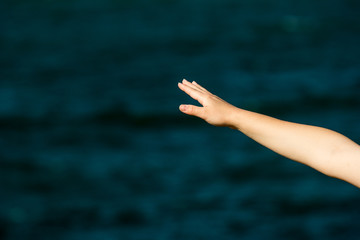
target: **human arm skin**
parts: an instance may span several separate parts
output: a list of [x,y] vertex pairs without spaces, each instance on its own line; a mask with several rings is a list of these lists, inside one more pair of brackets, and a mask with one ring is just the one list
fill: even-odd
[[179,108],[183,113],[201,118],[210,124],[217,126],[226,126],[240,131],[257,142],[279,154],[290,159],[307,165],[329,176],[344,180],[360,188],[360,146],[348,138],[341,134],[325,128],[295,123],[281,120],[261,114],[238,108],[217,97],[195,82],[190,83],[184,79],[183,82],[178,84],[179,88],[201,104],[202,107],[182,104]]

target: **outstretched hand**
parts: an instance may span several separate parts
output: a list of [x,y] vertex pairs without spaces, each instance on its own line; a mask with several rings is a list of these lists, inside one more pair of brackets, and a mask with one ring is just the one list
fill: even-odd
[[191,83],[184,79],[182,83],[178,83],[178,87],[187,94],[191,97],[199,102],[203,106],[201,107],[192,105],[182,104],[179,108],[183,113],[201,118],[210,124],[217,126],[223,126],[234,127],[232,119],[235,111],[233,111],[237,108],[218,97],[214,95],[198,84],[194,81]]

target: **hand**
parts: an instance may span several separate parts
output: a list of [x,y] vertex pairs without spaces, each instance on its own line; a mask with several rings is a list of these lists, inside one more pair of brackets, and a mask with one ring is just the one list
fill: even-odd
[[199,102],[203,106],[201,107],[192,105],[188,105],[182,104],[179,108],[183,113],[201,118],[210,124],[217,126],[226,126],[234,128],[232,119],[237,108],[218,97],[212,94],[194,81],[191,83],[184,79],[182,83],[178,83],[178,87],[187,94],[191,97]]

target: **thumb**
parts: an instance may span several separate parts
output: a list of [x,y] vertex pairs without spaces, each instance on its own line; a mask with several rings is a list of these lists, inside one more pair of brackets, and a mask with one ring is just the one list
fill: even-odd
[[198,117],[203,118],[203,109],[202,107],[198,107],[193,105],[185,105],[183,104],[179,106],[180,111],[181,111],[186,114]]

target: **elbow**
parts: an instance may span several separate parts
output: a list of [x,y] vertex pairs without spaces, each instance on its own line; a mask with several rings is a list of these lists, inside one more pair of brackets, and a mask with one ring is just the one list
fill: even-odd
[[325,166],[322,172],[326,175],[330,177],[340,179],[345,181],[355,186],[360,188],[360,147],[356,144],[349,145],[345,144],[343,145],[335,146],[329,153]]

